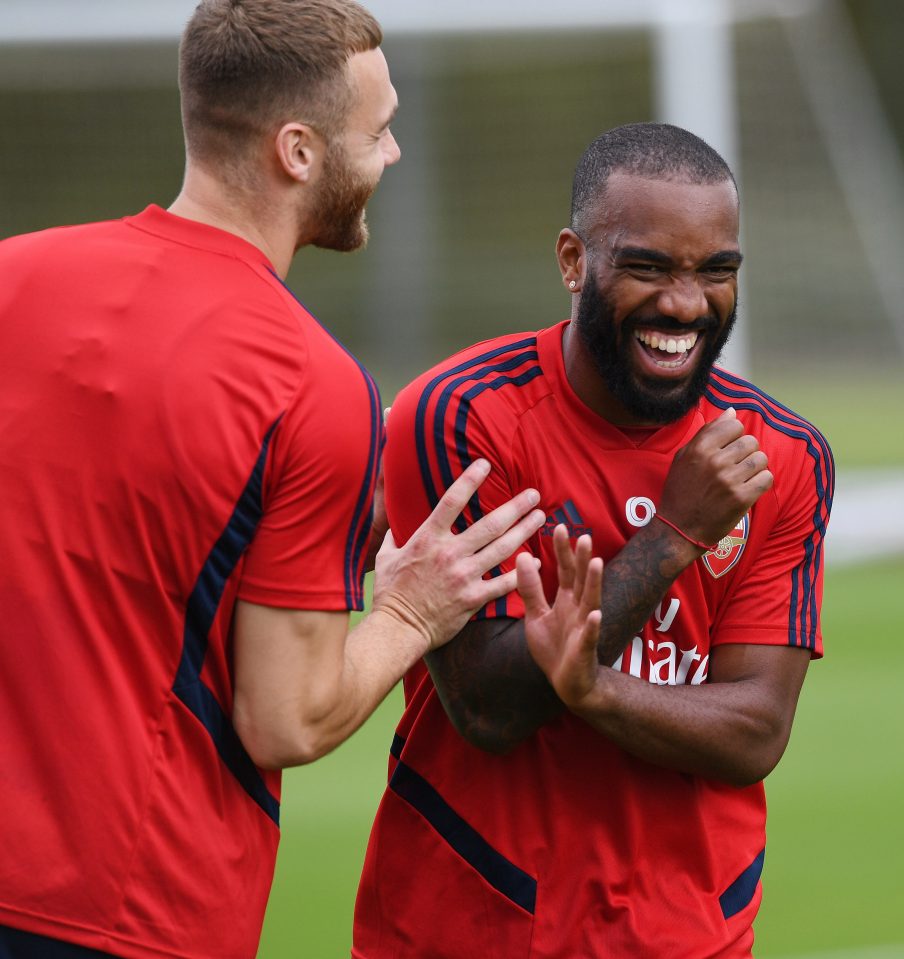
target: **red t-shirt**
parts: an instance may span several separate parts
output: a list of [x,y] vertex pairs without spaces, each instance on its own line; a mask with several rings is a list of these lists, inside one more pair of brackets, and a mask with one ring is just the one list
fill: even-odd
[[236,598],[277,607],[326,610],[361,609],[363,568],[381,440],[380,398],[370,377],[288,291],[260,250],[234,235],[151,208],[132,218],[17,237],[0,244],[0,473],[4,495],[0,499],[0,678],[0,923],[136,959],[167,956],[249,959],[256,952],[278,841],[279,775],[255,768],[231,726],[233,683],[229,626]]
[[[738,957],[749,955],[765,844],[765,805],[762,784],[742,789],[660,768],[632,756],[567,712],[505,755],[491,755],[467,743],[450,724],[427,672],[420,663],[406,678],[406,709],[391,751],[389,784],[373,828],[356,908],[355,959],[588,959],[605,956]],[[574,535],[592,533],[595,554],[612,558],[638,528],[650,520],[675,451],[730,405],[767,454],[776,482],[732,533],[675,581],[650,621],[615,665],[644,683],[705,683],[710,649],[720,643],[790,644],[823,654],[818,620],[822,575],[822,541],[832,493],[832,459],[826,443],[813,427],[739,378],[714,370],[705,398],[685,417],[658,430],[627,435],[591,412],[575,395],[564,374],[561,324],[537,334],[510,335],[466,350],[421,377],[400,394],[389,417],[385,468],[387,509],[397,541],[408,537],[453,477],[478,455],[489,459],[494,469],[467,511],[471,522],[526,486],[538,488],[549,522],[525,547],[542,559],[541,575],[550,600],[556,589],[552,529],[563,521]],[[480,613],[486,616],[523,617],[521,597],[513,593]]]

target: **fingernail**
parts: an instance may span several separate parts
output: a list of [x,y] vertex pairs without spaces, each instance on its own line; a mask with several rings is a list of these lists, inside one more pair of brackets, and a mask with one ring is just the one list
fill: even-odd
[[483,458],[479,458],[474,461],[474,466],[477,467],[478,471],[486,473],[490,473],[490,465],[489,461]]
[[527,492],[527,496],[528,502],[532,505],[537,504],[540,500],[540,494],[537,490],[533,489],[529,489]]

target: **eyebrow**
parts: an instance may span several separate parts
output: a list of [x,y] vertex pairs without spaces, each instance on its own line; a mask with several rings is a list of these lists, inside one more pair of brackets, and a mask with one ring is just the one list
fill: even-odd
[[709,266],[736,265],[740,265],[743,260],[743,256],[740,251],[729,250],[716,253],[709,257],[706,261],[704,265]]
[[636,246],[625,246],[615,251],[613,257],[616,262],[621,262],[629,260],[642,260],[665,266],[670,265],[672,261],[670,257],[660,251]]
[[[658,250],[636,246],[626,246],[614,251],[613,260],[617,263],[623,263],[627,261],[638,260],[657,264],[663,266],[670,266],[673,262],[670,256]],[[703,265],[709,267],[728,265],[740,265],[744,257],[738,250],[724,250],[713,254],[706,259]]]
[[391,124],[395,118],[399,108],[399,101],[396,101],[395,105],[390,112],[387,118],[380,128],[379,127],[380,131],[385,131]]

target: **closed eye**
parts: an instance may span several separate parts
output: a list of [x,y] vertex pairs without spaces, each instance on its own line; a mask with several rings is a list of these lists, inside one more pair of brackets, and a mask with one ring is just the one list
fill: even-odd
[[734,277],[738,274],[739,267],[735,265],[711,265],[703,268],[702,273],[717,279],[729,279]]
[[634,274],[650,277],[651,276],[658,276],[668,271],[667,268],[659,264],[651,263],[632,263],[621,265],[621,269]]

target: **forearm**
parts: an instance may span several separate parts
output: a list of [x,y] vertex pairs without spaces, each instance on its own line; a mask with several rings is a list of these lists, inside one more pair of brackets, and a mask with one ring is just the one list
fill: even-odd
[[[528,650],[523,620],[511,620],[494,630],[490,621],[469,624],[451,644],[428,655],[427,663],[446,712],[460,734],[475,746],[493,752],[509,751],[563,711],[563,704]],[[661,523],[640,530],[606,568],[600,600],[603,618],[598,653],[601,662],[613,663],[632,637],[640,630],[677,576],[701,554]]]
[[598,652],[599,662],[609,666],[619,657],[633,637],[639,633],[676,578],[702,554],[701,550],[683,540],[664,524],[651,522],[633,536],[613,559],[606,563],[600,605],[602,614]]
[[306,695],[300,699],[296,716],[301,738],[302,748],[295,764],[311,762],[333,750],[361,726],[410,667],[423,656],[428,646],[422,631],[377,608],[363,618],[348,634],[340,669],[335,677],[322,675],[318,681],[310,684]]
[[547,680],[528,652],[522,620],[512,620],[487,643],[479,625],[473,622],[452,642],[427,656],[426,661],[441,701],[450,720],[463,737],[478,748],[495,753],[508,752],[546,723],[563,712],[564,707]]
[[362,724],[403,674],[425,651],[428,643],[420,627],[378,607],[349,632],[347,613],[297,613],[240,603],[236,620],[236,687],[232,721],[253,761],[263,768],[283,768],[312,762],[337,746]]
[[601,666],[592,696],[572,711],[620,748],[648,762],[685,773],[718,780],[737,786],[746,786],[763,779],[781,758],[790,733],[790,719],[764,701],[756,683],[743,681],[692,686],[660,686]]
[[403,622],[378,607],[364,617],[349,633],[345,651],[343,678],[340,694],[346,715],[342,717],[346,735],[350,735],[369,717],[390,691],[416,662],[423,658],[428,648],[428,642],[423,632],[411,624]]

